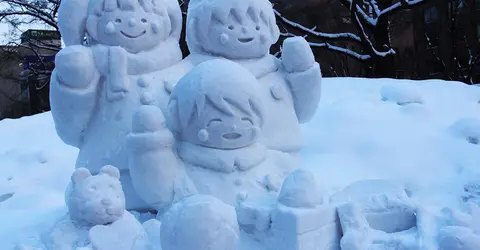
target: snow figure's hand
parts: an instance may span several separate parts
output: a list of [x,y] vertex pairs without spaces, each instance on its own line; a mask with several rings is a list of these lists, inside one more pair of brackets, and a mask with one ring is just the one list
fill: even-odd
[[282,56],[282,60],[284,68],[290,73],[301,72],[306,71],[314,65],[315,61],[314,55],[307,41],[302,37],[292,37],[286,39],[283,44]]
[[91,243],[93,249],[98,250],[118,249],[118,247],[126,244],[122,242],[122,237],[118,233],[111,229],[107,226],[102,225],[98,225],[93,227],[89,230],[89,234],[88,236]]
[[146,105],[139,108],[139,109],[134,115],[132,121],[132,132],[128,137],[128,142],[130,149],[134,151],[139,150],[149,150],[161,148],[171,148],[173,143],[173,134],[166,128],[164,115],[158,107],[150,105]]
[[96,73],[95,64],[93,53],[89,48],[79,45],[74,46],[70,46],[63,49],[57,54],[55,59],[57,78],[64,84],[70,87],[75,88],[84,88],[88,86],[94,78]]

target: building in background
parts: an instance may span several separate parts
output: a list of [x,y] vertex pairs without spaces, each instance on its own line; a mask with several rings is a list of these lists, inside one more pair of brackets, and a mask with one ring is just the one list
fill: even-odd
[[56,31],[46,30],[28,30],[21,35],[20,44],[12,46],[3,46],[0,52],[1,59],[0,74],[0,119],[7,118],[15,118],[27,115],[35,114],[50,110],[49,103],[49,87],[50,75],[54,67],[54,60],[56,53],[60,50],[61,44],[60,34]]

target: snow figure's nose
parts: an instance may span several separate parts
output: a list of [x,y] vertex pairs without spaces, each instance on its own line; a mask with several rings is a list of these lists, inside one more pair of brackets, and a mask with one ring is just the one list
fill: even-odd
[[131,18],[128,23],[130,27],[135,27],[136,25],[136,20],[133,18]]
[[109,199],[102,199],[101,202],[103,205],[108,206],[112,204],[112,201]]
[[246,27],[242,27],[242,32],[245,34],[247,34],[247,30],[248,31]]
[[236,125],[232,125],[231,130],[233,132],[235,132],[237,130],[237,126]]

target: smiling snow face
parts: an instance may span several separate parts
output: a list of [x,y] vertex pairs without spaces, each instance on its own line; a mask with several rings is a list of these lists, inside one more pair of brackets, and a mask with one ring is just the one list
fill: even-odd
[[220,149],[234,149],[243,148],[253,144],[258,140],[263,119],[263,115],[261,100],[258,99],[257,79],[246,69],[232,61],[216,59],[201,63],[182,78],[174,88],[168,107],[169,113],[166,118],[167,126],[175,135],[177,139],[194,144],[206,147]]
[[101,5],[88,17],[87,26],[88,32],[96,43],[112,46],[119,46],[124,48],[131,53],[136,53],[152,49],[167,38],[171,30],[171,24],[166,10],[158,8],[151,2],[149,6],[145,6],[146,1],[142,1],[142,4],[138,3],[137,0],[124,0],[127,4],[116,6],[109,10],[106,5]]
[[279,37],[279,33],[271,3],[267,0],[191,0],[189,6],[187,18],[187,40],[189,48],[192,53],[207,53],[233,60],[250,59],[260,58],[268,54],[270,46],[276,43]]
[[244,107],[250,110],[243,110],[238,106],[221,98],[220,103],[215,104],[211,101],[206,101],[210,104],[206,104],[200,115],[190,123],[187,129],[186,139],[193,143],[212,148],[229,149],[243,148],[252,144],[258,139],[259,129],[258,118],[254,116],[248,103]]
[[207,44],[205,49],[213,53],[233,59],[254,58],[261,57],[269,50],[271,38],[270,30],[267,22],[263,21],[259,16],[257,16],[252,12],[240,14],[234,11],[233,11],[224,22],[223,22],[216,18],[212,19],[211,27],[208,36],[211,40]]

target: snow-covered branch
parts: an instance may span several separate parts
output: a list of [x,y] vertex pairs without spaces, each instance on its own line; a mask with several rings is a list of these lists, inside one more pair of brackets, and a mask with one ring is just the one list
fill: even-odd
[[[429,0],[401,0],[381,10],[380,9],[377,2],[369,1],[370,5],[372,5],[375,12],[375,16],[371,16],[363,9],[361,5],[357,4],[354,9],[356,10],[357,14],[361,15],[364,20],[371,26],[376,26],[379,19],[385,16],[391,15],[393,12],[404,8],[408,8],[428,1]],[[354,0],[342,0],[347,2],[351,6]]]
[[292,21],[283,16],[279,11],[275,10],[274,11],[276,15],[280,20],[294,28],[300,29],[301,30],[311,35],[328,40],[339,39],[347,38],[350,39],[360,42],[360,37],[352,33],[345,32],[341,33],[328,33],[316,31],[316,27],[310,28],[308,28],[298,23]]
[[331,44],[327,42],[321,43],[315,43],[309,42],[310,46],[315,47],[324,47],[330,50],[340,52],[354,58],[355,59],[360,60],[362,61],[371,59],[371,56],[366,54],[361,54],[346,48],[341,47],[334,45]]

